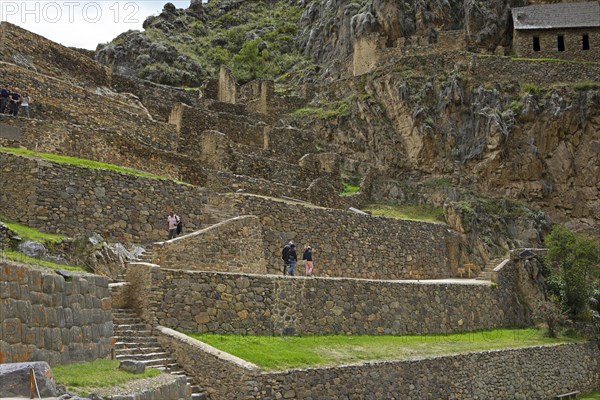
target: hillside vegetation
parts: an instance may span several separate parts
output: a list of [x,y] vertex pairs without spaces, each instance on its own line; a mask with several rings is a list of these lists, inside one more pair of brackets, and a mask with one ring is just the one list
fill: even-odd
[[122,34],[109,43],[98,46],[97,57],[101,62],[113,65],[118,72],[165,84],[186,86],[197,85],[208,77],[214,77],[220,66],[227,65],[241,83],[258,78],[275,78],[292,69],[310,65],[308,58],[301,56],[296,43],[298,23],[302,10],[300,6],[281,1],[243,1],[212,2],[184,10],[167,3],[160,15],[148,17],[144,23],[144,32],[130,31]]

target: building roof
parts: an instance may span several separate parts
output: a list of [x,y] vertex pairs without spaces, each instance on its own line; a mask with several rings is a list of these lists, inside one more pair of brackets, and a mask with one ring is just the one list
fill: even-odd
[[541,4],[514,8],[512,10],[514,30],[521,30],[571,28],[600,27],[600,4],[597,0],[593,2]]

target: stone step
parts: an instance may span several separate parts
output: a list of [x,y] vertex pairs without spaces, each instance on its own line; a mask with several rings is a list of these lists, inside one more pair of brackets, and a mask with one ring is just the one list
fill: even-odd
[[120,335],[115,335],[115,336],[136,337],[150,337],[151,335],[151,331],[146,329],[142,330],[128,329],[122,329],[118,331]]
[[147,338],[146,340],[130,341],[120,341],[115,338],[116,342],[115,343],[115,349],[124,349],[133,348],[140,347],[138,348],[147,347],[151,347],[158,346],[158,340],[155,338]]
[[201,393],[192,393],[191,398],[193,400],[206,400],[208,399],[205,394]]
[[128,313],[120,312],[116,310],[112,310],[113,318],[118,319],[132,319],[136,318],[139,319],[139,317],[137,314],[133,313]]
[[191,384],[192,392],[193,393],[199,393],[203,392],[201,387],[200,386]]
[[140,361],[145,360],[164,359],[169,357],[169,353],[163,351],[163,352],[142,353],[128,354],[118,354],[115,358],[119,360],[129,359],[130,360],[135,360]]
[[138,318],[113,318],[113,324],[118,325],[132,325],[143,324],[142,320]]
[[155,358],[157,359],[145,360],[139,360],[147,366],[145,367],[163,367],[167,369],[171,368],[169,366],[174,364],[176,360],[169,358]]
[[150,331],[150,327],[146,324],[141,322],[137,323],[118,323],[117,325],[113,319],[113,328],[115,332],[117,331],[121,332],[134,330],[135,331]]
[[125,348],[115,349],[115,354],[118,355],[137,354],[156,353],[161,352],[163,351],[161,347],[157,346],[154,346],[150,347],[129,347]]

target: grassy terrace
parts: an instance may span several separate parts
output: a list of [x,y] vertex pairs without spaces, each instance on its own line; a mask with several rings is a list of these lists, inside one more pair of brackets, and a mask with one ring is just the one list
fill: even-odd
[[290,368],[296,368],[330,366],[369,361],[384,360],[397,360],[421,357],[446,355],[487,350],[494,350],[573,342],[581,339],[566,337],[554,339],[545,336],[543,331],[532,329],[500,329],[476,332],[441,335],[370,336],[345,336],[341,335],[280,337],[201,334],[188,333],[188,335],[221,350],[253,363],[266,370],[284,370]]
[[[7,226],[11,230],[24,240],[31,240],[42,243],[47,247],[52,248],[53,245],[62,241],[65,237],[61,235],[46,233],[38,230],[34,228],[13,222],[9,222],[7,219],[0,216],[0,222]],[[40,266],[56,270],[60,269],[64,270],[84,272],[85,268],[81,266],[76,266],[61,264],[32,257],[27,256],[20,252],[12,250],[0,251],[0,260],[9,260],[24,264]]]
[[97,388],[120,386],[134,380],[152,377],[159,375],[161,371],[151,368],[147,368],[143,374],[134,374],[118,369],[119,361],[115,360],[100,359],[92,362],[79,363],[66,365],[59,365],[52,368],[56,383],[65,385],[68,389],[84,395],[94,392]]
[[130,168],[122,167],[117,165],[99,162],[91,160],[53,154],[37,152],[19,148],[12,148],[0,147],[0,152],[42,159],[60,164],[64,164],[99,170],[106,170],[123,173],[136,176],[154,179],[167,180],[173,180],[169,178]]
[[380,216],[400,219],[440,223],[445,222],[444,217],[443,209],[427,205],[398,205],[376,204],[372,204],[365,207],[364,210],[370,212],[375,216]]

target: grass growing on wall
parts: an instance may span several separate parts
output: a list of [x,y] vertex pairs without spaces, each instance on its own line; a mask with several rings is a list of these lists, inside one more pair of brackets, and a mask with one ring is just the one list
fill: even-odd
[[0,221],[24,240],[31,240],[46,244],[57,243],[63,240],[65,237],[61,235],[55,234],[46,233],[38,230],[34,228],[17,223],[11,222],[4,218],[0,216]]
[[118,360],[99,359],[95,361],[65,365],[60,365],[53,367],[54,378],[57,383],[65,385],[69,390],[73,390],[81,394],[87,394],[93,392],[95,388],[110,387],[122,385],[133,380],[152,377],[159,375],[161,371],[151,368],[147,368],[143,374],[135,374],[118,369],[119,364]]
[[86,270],[83,266],[62,264],[33,257],[27,256],[21,252],[10,250],[0,251],[0,259],[10,260],[16,262],[29,265],[44,267],[55,270],[65,270],[77,272],[85,272]]
[[372,213],[372,215],[393,218],[409,220],[421,221],[439,223],[444,222],[444,216],[443,209],[439,207],[435,207],[428,205],[392,205],[376,203],[365,206],[364,210]]
[[17,148],[10,148],[0,147],[0,152],[38,158],[53,162],[60,164],[64,164],[82,167],[90,169],[101,170],[106,170],[124,173],[131,175],[154,179],[172,180],[166,177],[153,174],[146,172],[111,164],[94,161],[92,160],[46,153],[37,152],[29,150]]
[[356,185],[350,184],[352,183],[342,182],[344,190],[341,194],[340,192],[340,196],[351,196],[359,192],[360,191],[360,187]]
[[565,337],[554,339],[545,336],[542,330],[532,329],[500,329],[476,332],[441,335],[370,336],[363,335],[357,336],[336,335],[320,336],[304,336],[282,337],[203,334],[186,333],[190,336],[226,352],[253,363],[267,370],[282,370],[290,368],[298,368],[322,366],[332,366],[367,361],[408,359],[418,357],[444,355],[487,350],[515,348],[571,342],[579,340]]

